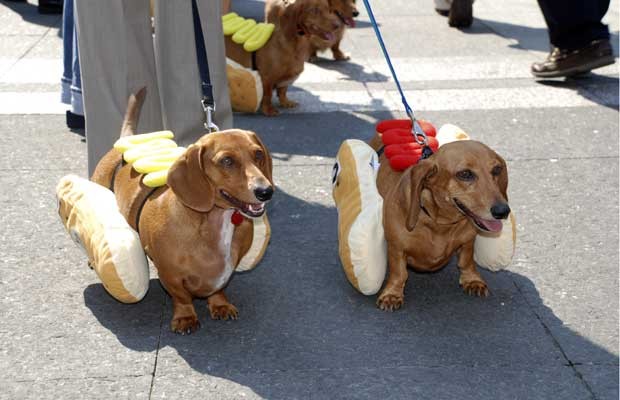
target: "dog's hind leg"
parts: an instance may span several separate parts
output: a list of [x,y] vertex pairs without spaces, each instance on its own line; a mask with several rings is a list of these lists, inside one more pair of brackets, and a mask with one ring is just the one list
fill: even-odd
[[487,285],[477,270],[477,268],[473,258],[474,246],[474,242],[472,241],[464,245],[460,250],[458,256],[458,265],[460,273],[459,283],[466,293],[473,296],[484,297],[488,296],[489,293]]

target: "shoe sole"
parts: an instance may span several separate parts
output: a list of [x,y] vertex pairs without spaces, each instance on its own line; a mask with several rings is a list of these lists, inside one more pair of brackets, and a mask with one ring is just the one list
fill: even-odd
[[546,78],[563,77],[567,77],[587,73],[594,69],[602,67],[613,64],[615,60],[612,54],[608,56],[605,56],[589,63],[564,70],[547,72],[536,72],[532,71],[532,73],[535,77]]

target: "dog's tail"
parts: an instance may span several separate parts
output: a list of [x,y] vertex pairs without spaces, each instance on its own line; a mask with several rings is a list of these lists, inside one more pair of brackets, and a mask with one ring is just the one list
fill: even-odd
[[129,98],[126,112],[122,126],[120,137],[128,136],[133,135],[137,132],[136,131],[141,109],[146,95],[146,87],[142,87],[138,92],[134,94],[132,93]]

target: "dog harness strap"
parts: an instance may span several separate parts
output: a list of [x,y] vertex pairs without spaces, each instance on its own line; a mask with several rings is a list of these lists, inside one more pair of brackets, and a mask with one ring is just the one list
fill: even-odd
[[378,157],[379,158],[380,158],[382,154],[383,154],[385,149],[385,145],[382,145],[378,150],[377,148],[376,153]]
[[256,55],[256,51],[253,51],[251,54],[251,62],[252,70],[256,71],[258,70],[257,67]]
[[126,163],[122,157],[121,159],[114,168],[110,184],[109,189],[111,191],[114,193],[115,183],[115,179],[118,172]]
[[202,98],[201,103],[203,110],[205,113],[205,120],[204,127],[210,132],[217,131],[219,129],[212,119],[212,114],[215,110],[215,103],[209,70],[207,55],[200,17],[196,0],[192,0],[192,7],[194,34],[195,41],[196,55],[201,84]]
[[138,209],[136,215],[135,226],[135,230],[139,235],[139,224],[142,211],[146,203],[146,202],[150,197],[159,187],[155,187],[157,188],[152,188],[147,194],[142,201]]
[[425,147],[428,144],[427,137],[414,115],[413,109],[409,106],[393,66],[377,24],[372,10],[368,0],[362,0],[368,13],[374,31],[387,63],[397,87],[398,90],[401,96],[401,100],[407,114],[412,121],[412,133],[417,143]]

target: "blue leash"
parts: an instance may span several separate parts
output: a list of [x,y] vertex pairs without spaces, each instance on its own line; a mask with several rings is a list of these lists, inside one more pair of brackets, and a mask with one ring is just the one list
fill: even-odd
[[422,129],[414,115],[412,108],[409,106],[399,81],[386,48],[377,24],[372,10],[368,0],[362,0],[368,13],[371,23],[392,75],[401,96],[401,100],[407,114],[412,121],[412,133],[417,143],[424,146],[422,159],[431,155],[429,153],[425,157],[424,154],[431,150],[427,145],[427,136]]

